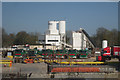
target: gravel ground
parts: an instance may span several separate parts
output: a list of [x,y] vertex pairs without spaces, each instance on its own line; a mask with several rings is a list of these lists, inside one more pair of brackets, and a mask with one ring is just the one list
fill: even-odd
[[[2,67],[2,73],[9,73],[7,72],[11,73],[9,72],[14,73],[16,73],[21,71],[21,73],[26,73],[28,76],[31,72],[33,74],[29,77],[32,78],[50,78],[51,76],[51,74],[47,74],[47,64],[46,64],[42,62],[43,63],[33,63],[29,64],[31,63],[26,64],[18,63],[13,63],[12,67]],[[112,73],[108,74],[102,73],[93,73],[95,74],[91,73],[79,73],[79,76],[77,73],[73,74],[69,74],[69,76],[67,72],[67,74],[65,73],[61,73],[59,74],[55,74],[55,78],[74,78],[75,75],[77,79],[78,78],[97,78],[101,77],[106,78],[104,77],[109,78],[118,78],[119,75],[120,77],[120,73],[118,76],[118,73]],[[90,58],[92,59],[76,59],[77,60],[82,60],[86,62],[87,61],[95,61],[95,58]],[[61,61],[67,61],[65,59]],[[103,67],[110,67],[106,65],[106,66]],[[74,61],[75,59],[71,59]],[[81,66],[83,66],[82,64]],[[96,66],[95,64],[94,66]],[[99,68],[99,65],[98,66]]]
[[[28,74],[28,76],[31,72],[32,73],[31,77],[38,77],[36,76],[40,77],[37,75],[42,74],[46,74],[47,72],[47,64],[43,63],[39,63],[29,64],[15,63],[11,66],[13,67],[3,67],[2,70],[3,73],[12,72],[10,73],[15,73],[19,72]],[[44,75],[43,77],[45,77]],[[46,77],[47,77],[47,76],[46,75]]]

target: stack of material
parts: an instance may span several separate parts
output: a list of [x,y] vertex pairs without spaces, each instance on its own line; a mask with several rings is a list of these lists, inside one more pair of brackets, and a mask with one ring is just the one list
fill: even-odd
[[50,71],[53,72],[100,72],[100,69],[96,67],[66,67],[62,68],[64,67],[60,67],[58,68],[54,68]]

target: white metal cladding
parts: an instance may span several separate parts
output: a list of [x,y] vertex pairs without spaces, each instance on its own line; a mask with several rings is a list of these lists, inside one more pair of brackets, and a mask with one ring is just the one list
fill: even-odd
[[46,35],[52,34],[51,35],[53,34],[58,35],[58,33],[59,35],[58,30],[47,30]]
[[59,33],[61,34],[65,34],[65,29],[66,25],[65,21],[59,21]]
[[82,47],[83,42],[82,39],[82,34],[80,33],[73,32],[72,36],[73,40],[72,42],[73,48],[74,49],[81,49]]
[[60,45],[60,35],[45,35],[45,39],[46,37],[45,42],[46,44],[57,45],[57,46]]
[[73,47],[73,49],[78,49],[76,50],[85,49],[88,47],[87,44],[87,39],[86,35],[80,32],[75,32],[74,30],[71,35],[70,42],[70,43]]
[[47,30],[46,34],[59,34],[59,31],[57,29],[57,25],[58,21],[49,21],[48,24],[48,32]]
[[85,35],[83,33],[83,40],[82,38],[83,42],[83,48],[84,50],[87,46],[86,47],[86,42],[87,40]]
[[57,29],[57,25],[58,21],[48,21],[48,29],[51,30],[56,30]]
[[102,48],[106,48],[108,43],[107,40],[103,40],[102,43]]

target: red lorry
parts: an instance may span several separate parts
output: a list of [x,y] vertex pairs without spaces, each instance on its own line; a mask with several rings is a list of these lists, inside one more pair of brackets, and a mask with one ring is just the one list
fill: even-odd
[[112,60],[110,59],[113,58],[118,58],[120,62],[120,46],[114,46],[110,47],[107,47],[102,50],[101,54],[102,55],[98,57],[102,59],[97,59],[100,61]]

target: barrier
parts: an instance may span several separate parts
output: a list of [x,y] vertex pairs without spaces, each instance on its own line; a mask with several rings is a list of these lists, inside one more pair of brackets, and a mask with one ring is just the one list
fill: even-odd
[[[0,62],[0,64],[5,64],[3,65],[8,64],[10,68],[11,66],[12,68],[12,62],[11,61],[9,62]],[[6,66],[5,65],[5,67],[6,67]]]
[[66,61],[68,62],[63,62],[56,60],[44,60],[42,59],[38,61],[42,62],[53,63],[54,62],[60,64],[71,64],[69,65],[74,64],[92,64],[90,65],[95,64],[97,64],[95,65],[100,64],[105,64],[105,62],[70,62]]
[[97,65],[98,64],[104,64],[106,62],[62,62],[55,60],[49,61],[51,60],[46,60],[43,62],[46,62],[50,63],[55,62],[59,64],[92,64],[90,65],[95,64]]
[[59,62],[57,63],[64,64],[104,64],[104,62]]
[[6,62],[13,61],[11,60],[0,60],[1,63],[1,61],[4,62],[5,61]]
[[4,64],[5,68],[7,65],[7,63],[9,67],[12,67],[12,62],[14,61],[10,60],[0,60],[0,64]]

